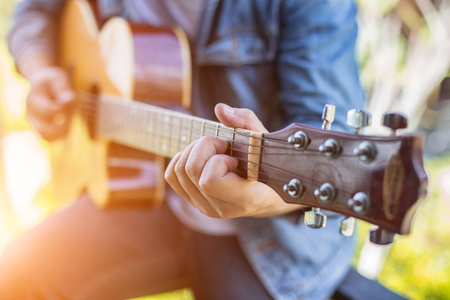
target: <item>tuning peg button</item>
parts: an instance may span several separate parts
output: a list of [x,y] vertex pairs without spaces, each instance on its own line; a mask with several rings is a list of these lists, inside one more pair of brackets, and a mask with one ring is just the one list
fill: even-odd
[[408,124],[408,120],[406,116],[402,114],[398,113],[384,113],[382,121],[382,125],[391,129],[392,134],[395,135],[397,130],[407,128]]
[[326,226],[327,216],[322,213],[319,208],[315,208],[313,207],[311,211],[309,211],[305,212],[304,222],[308,227],[316,229],[325,227]]
[[390,244],[394,241],[395,233],[379,228],[373,230],[372,231],[371,229],[369,238],[372,243],[380,245],[386,245]]
[[353,109],[347,112],[347,119],[346,123],[350,126],[351,126],[355,129],[355,133],[359,134],[361,129],[365,127],[370,126],[371,122],[371,114],[363,110],[355,109]]
[[322,119],[323,123],[322,125],[322,129],[326,130],[330,130],[330,129],[335,117],[335,106],[331,104],[326,104],[324,107],[322,115]]
[[355,218],[351,217],[347,217],[341,221],[340,224],[340,229],[339,227],[340,233],[344,236],[345,236],[349,237],[353,235],[355,230],[355,222],[356,224]]

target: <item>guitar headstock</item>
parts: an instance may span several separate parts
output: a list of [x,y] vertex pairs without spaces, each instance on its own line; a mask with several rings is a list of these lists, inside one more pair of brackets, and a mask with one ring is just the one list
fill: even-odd
[[[422,137],[411,135],[395,135],[396,129],[406,128],[406,118],[398,114],[384,114],[383,125],[391,127],[392,136],[372,136],[359,134],[361,128],[370,124],[370,115],[362,111],[349,111],[347,123],[355,128],[355,134],[340,133],[327,130],[333,118],[329,114],[329,107],[324,112],[324,121],[323,130],[299,124],[293,124],[277,132],[264,134],[259,175],[259,180],[272,187],[286,202],[295,203],[314,207],[304,218],[308,226],[315,228],[323,227],[327,217],[319,211],[322,209],[333,211],[377,225],[378,229],[371,232],[371,241],[378,244],[386,244],[391,243],[395,234],[409,234],[413,217],[418,206],[427,193],[427,177],[423,166]],[[348,219],[344,221],[341,232],[346,230]]]

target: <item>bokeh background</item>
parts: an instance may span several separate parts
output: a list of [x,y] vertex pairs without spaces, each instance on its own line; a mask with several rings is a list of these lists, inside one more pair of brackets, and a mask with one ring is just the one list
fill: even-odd
[[[373,124],[365,133],[387,135],[388,131],[380,125],[381,114],[388,111],[402,112],[409,117],[410,124],[406,131],[425,135],[425,165],[429,178],[429,194],[415,217],[412,234],[408,236],[398,236],[392,246],[376,246],[367,241],[368,224],[358,222],[358,243],[353,265],[365,276],[378,280],[391,289],[411,299],[450,299],[450,73],[450,0],[359,0],[357,56],[360,66],[361,80],[367,95],[367,109],[373,116]],[[0,252],[15,237],[43,220],[62,206],[53,197],[47,142],[42,141],[35,133],[26,119],[25,102],[29,86],[16,72],[6,45],[6,35],[16,0],[0,0]],[[140,299],[193,299],[187,289],[166,294],[146,297]]]

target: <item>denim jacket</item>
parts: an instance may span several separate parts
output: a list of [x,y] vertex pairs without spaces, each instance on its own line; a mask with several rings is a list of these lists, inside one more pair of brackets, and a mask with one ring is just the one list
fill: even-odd
[[[198,82],[207,81],[206,88],[193,89],[201,95],[194,98],[194,108],[199,116],[213,109],[215,101],[201,101],[210,107],[204,107],[195,101],[199,99],[213,99],[218,102],[226,100],[233,106],[250,108],[257,114],[270,131],[294,122],[306,123],[319,127],[322,122],[321,117],[323,106],[328,103],[336,105],[337,114],[333,126],[333,130],[348,130],[345,125],[346,111],[352,108],[362,108],[364,96],[359,84],[354,52],[357,29],[355,19],[356,9],[353,0],[338,1],[334,0],[326,1],[319,0],[225,1],[212,0],[207,3],[195,50]],[[302,218],[296,224],[284,216],[260,219],[244,218],[239,220],[239,234],[241,245],[254,269],[274,299],[327,299],[334,291],[348,269],[352,255],[352,240],[339,234],[339,218],[329,218],[325,229],[311,229],[303,224]]]
[[[355,19],[356,11],[354,0],[207,0],[205,6],[197,41],[192,44],[193,56],[193,86],[192,109],[195,115],[210,119],[214,118],[213,109],[216,103],[225,102],[232,106],[252,109],[271,132],[293,122],[306,123],[318,127],[322,124],[321,116],[323,106],[328,103],[335,104],[337,113],[333,125],[333,130],[348,131],[345,124],[346,111],[353,108],[362,108],[364,96],[358,79],[358,71],[354,53],[357,28]],[[268,218],[238,218],[241,245],[255,271],[270,293],[276,299],[327,299],[336,289],[349,267],[352,254],[352,239],[339,235],[339,222],[341,218],[331,215],[324,230],[311,229],[303,224],[302,217],[294,222],[288,215]],[[14,25],[9,38],[10,49],[17,60],[28,51],[51,51],[53,47],[49,23],[54,22],[48,15],[57,15],[63,1],[35,0],[22,3],[18,11],[30,9],[46,14],[44,23],[35,35],[26,41],[30,46],[17,43]],[[104,16],[119,14],[124,14],[123,8],[133,4],[133,0],[100,0],[99,4]],[[132,20],[133,14],[125,16]]]

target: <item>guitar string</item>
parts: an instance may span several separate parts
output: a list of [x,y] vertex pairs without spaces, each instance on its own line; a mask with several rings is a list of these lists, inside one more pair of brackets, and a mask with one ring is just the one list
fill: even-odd
[[[262,182],[267,184],[276,183],[281,184],[279,185],[283,186],[288,183],[293,178],[289,177],[288,176],[286,180],[278,179],[269,179],[261,178],[261,176],[258,176],[257,181]],[[343,194],[352,195],[352,192],[350,192],[344,189],[335,186],[335,190],[340,193]],[[303,183],[305,182],[311,184],[315,181],[305,176],[300,175],[298,179],[304,177],[301,181]],[[243,171],[248,171],[251,169],[243,167],[239,167],[238,170]],[[258,175],[267,175],[267,172],[260,172],[262,171],[258,172]],[[271,173],[274,174],[278,174],[280,173],[274,172]]]
[[[256,163],[240,157],[234,157],[238,160],[248,164],[249,163],[255,165],[259,167],[265,167],[274,169],[278,169],[277,171],[269,170],[265,170],[265,172],[258,171],[257,174],[260,175],[274,174],[280,176],[278,175],[289,173],[299,178],[304,182],[312,183],[314,181],[304,174],[300,174],[289,171],[272,165],[267,163]],[[266,151],[264,155],[270,155],[303,154],[305,153],[305,151],[299,152],[298,150],[281,147],[271,146],[266,146],[254,145],[235,140],[231,141],[223,137],[217,137],[219,138],[235,144],[240,144],[245,146],[249,146],[266,148],[277,149],[281,149],[289,151],[291,153],[270,153]],[[251,134],[243,134],[227,128],[221,128],[214,126],[210,126],[206,122],[201,125],[214,130],[218,130],[227,131],[230,133],[238,134],[238,135],[250,138],[259,138],[249,135]],[[292,178],[288,177],[286,181],[279,179],[266,179],[258,177],[258,181],[266,183],[280,183],[284,185],[287,182]],[[229,149],[235,152],[239,152],[247,155],[251,154],[258,155],[263,155],[259,151],[254,153],[231,147]],[[91,101],[87,101],[87,105],[84,109],[88,108],[95,112],[97,111],[97,107],[92,107],[98,105]],[[237,170],[244,171],[248,171],[251,169],[238,166]],[[350,192],[337,188],[337,190],[341,192],[350,194]],[[309,152],[316,152],[312,154],[317,154],[318,150],[309,150]],[[288,144],[286,141],[275,140],[284,144]],[[88,114],[87,117],[95,117],[96,113],[90,116]],[[268,140],[274,140],[274,139],[265,138]],[[167,110],[161,109],[163,111]]]
[[[287,181],[291,181],[289,180],[296,176],[298,180],[300,177],[303,181],[311,183],[313,182],[311,171],[307,173],[305,172],[302,174],[297,173],[290,171],[284,169],[271,164],[266,163],[262,163],[260,164],[250,161],[248,161],[243,158],[235,157],[239,160],[243,162],[248,164],[249,163],[258,166],[258,168],[263,167],[271,168],[276,170],[269,170],[267,171],[273,174],[283,174],[288,178]],[[258,174],[263,175],[267,174],[267,172],[263,172],[259,171]],[[250,170],[247,166],[247,168],[240,167],[246,170]],[[340,190],[343,192],[347,191],[337,188],[335,189]],[[281,181],[285,183],[287,182],[285,181]],[[285,173],[289,173],[290,177],[289,175]]]
[[[272,138],[253,136],[248,132],[243,132],[240,130],[236,131],[231,128],[224,126],[224,128],[216,127],[216,125],[210,126],[208,122],[222,125],[221,124],[213,121],[205,120],[203,125],[210,129],[217,130],[228,133],[232,134],[233,133],[240,136],[256,139],[273,141],[282,144],[290,144],[286,141]],[[176,116],[180,118],[196,118],[188,115],[176,115],[179,113],[171,111],[167,109],[148,104],[147,105],[151,106],[155,111],[159,110],[163,112],[167,115],[172,117]],[[92,98],[93,94],[86,94],[91,96],[86,98],[81,98],[81,101],[85,102],[92,105],[91,109],[96,112],[98,108],[97,106],[98,100],[94,99],[88,99]],[[121,101],[116,100],[115,98],[106,96],[102,96],[102,100],[107,101],[111,104],[122,105]],[[97,117],[96,113],[88,115],[88,117],[93,118]],[[146,103],[138,102],[136,103],[142,104]]]
[[[252,136],[247,133],[242,133],[238,131],[234,131],[228,128],[221,128],[216,126],[212,126],[205,122],[204,124],[198,125],[205,128],[214,130],[215,131],[225,132],[237,135],[248,138],[259,139],[278,143],[292,146],[286,141],[272,138]],[[300,151],[296,149],[292,149],[279,146],[267,145],[261,145],[247,144],[241,143],[239,144],[251,146],[257,148],[262,148],[264,149],[270,147],[271,149],[275,149],[288,150],[288,151],[293,150],[293,153],[263,153],[269,155],[284,155],[288,154],[290,155],[294,154],[302,155],[310,153],[316,154],[321,152],[317,149],[306,149]],[[350,153],[351,154],[344,153],[340,153],[340,157],[357,157],[357,155]],[[161,138],[165,139],[165,136],[163,134],[159,135],[155,133],[150,134],[155,138]],[[217,138],[221,138],[224,140],[231,141],[233,140],[228,140],[222,137],[211,134],[210,136],[213,136]],[[85,114],[87,117],[92,118],[96,117],[96,114],[89,115]],[[171,133],[177,134],[183,131],[177,131],[171,130]],[[248,154],[253,154],[257,155],[260,154],[259,152],[255,153],[248,152]],[[91,107],[92,110],[96,111],[98,108]],[[233,143],[239,143],[238,141],[234,140]],[[172,139],[169,139],[171,142],[176,140]],[[150,133],[144,132],[146,134]],[[164,111],[164,109],[160,109]]]
[[[254,139],[269,140],[284,144],[290,144],[286,141],[277,139],[263,137],[253,136],[247,132],[244,133],[239,131],[240,130],[236,131],[231,128],[224,126],[224,128],[217,127],[218,124],[222,125],[222,124],[207,120],[206,120],[199,126],[203,126],[206,128],[220,131],[225,132],[236,134],[240,136],[252,138]],[[96,103],[99,100],[95,100],[82,98],[82,100],[86,101],[90,104],[93,104],[91,108],[96,113],[98,108]],[[167,109],[161,108],[151,105],[155,110],[160,110],[166,114],[166,115],[174,117],[175,113]],[[112,98],[108,98],[103,95],[102,99],[108,101],[112,104],[122,105],[122,102],[115,100],[111,100]],[[179,118],[189,118],[189,116],[180,115]],[[94,118],[98,115],[94,114],[95,115],[88,115],[86,116]],[[216,125],[209,125],[208,122],[216,124]]]

